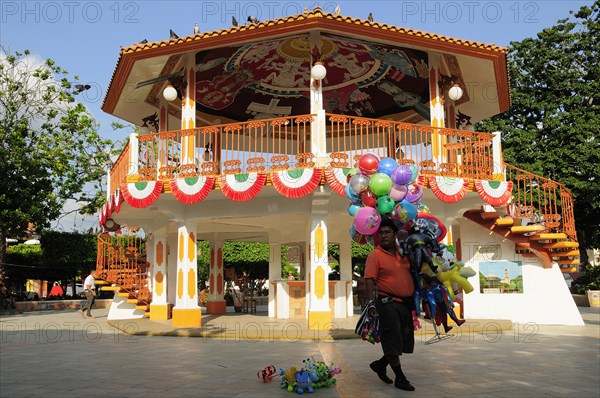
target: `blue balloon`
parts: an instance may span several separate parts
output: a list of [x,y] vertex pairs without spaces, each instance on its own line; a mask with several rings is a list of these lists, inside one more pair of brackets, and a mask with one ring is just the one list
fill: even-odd
[[388,157],[381,159],[379,164],[378,171],[376,172],[385,174],[391,176],[392,171],[398,166],[398,164],[395,159]]
[[416,220],[418,216],[418,212],[417,207],[413,204],[404,200],[400,203],[406,212],[409,220]]
[[350,184],[347,184],[345,188],[345,194],[348,199],[352,202],[359,202],[360,200],[360,198],[358,194],[352,190]]
[[348,212],[350,216],[354,217],[354,216],[358,210],[362,207],[362,204],[355,203],[351,203],[348,208]]

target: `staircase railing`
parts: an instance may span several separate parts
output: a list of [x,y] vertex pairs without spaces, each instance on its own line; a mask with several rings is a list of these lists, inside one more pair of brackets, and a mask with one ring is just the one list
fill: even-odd
[[544,232],[563,232],[573,240],[577,240],[575,228],[573,198],[569,190],[563,185],[555,181],[534,174],[504,162],[506,174],[506,180],[514,182],[513,193],[513,202],[509,208],[510,215],[514,218],[540,224],[544,227]]
[[148,305],[151,301],[151,294],[148,288],[148,270],[149,264],[146,260],[146,256],[145,243],[143,239],[134,235],[111,235],[105,232],[98,235],[98,246],[96,271],[99,278],[110,284],[118,286],[122,292],[127,292],[131,298],[137,299],[139,303]]

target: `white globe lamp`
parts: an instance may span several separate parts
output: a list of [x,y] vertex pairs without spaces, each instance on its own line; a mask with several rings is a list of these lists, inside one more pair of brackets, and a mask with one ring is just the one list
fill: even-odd
[[312,68],[311,71],[311,75],[313,79],[319,81],[325,78],[326,76],[327,70],[323,64],[322,62],[316,62]]
[[461,99],[463,95],[463,90],[458,84],[454,84],[448,91],[448,97],[453,101],[457,101]]
[[177,91],[172,85],[168,85],[163,91],[163,97],[168,101],[172,101],[176,99],[177,97]]

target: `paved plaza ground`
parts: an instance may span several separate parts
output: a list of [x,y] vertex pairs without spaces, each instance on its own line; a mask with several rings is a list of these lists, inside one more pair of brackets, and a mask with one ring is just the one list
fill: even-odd
[[[94,319],[82,319],[75,310],[29,312],[0,317],[0,397],[291,397],[296,395],[280,389],[278,379],[265,385],[255,376],[258,370],[269,365],[279,368],[301,367],[303,359],[311,357],[342,367],[336,387],[315,390],[314,397],[560,397],[600,397],[600,313],[598,309],[579,307],[586,326],[514,325],[509,331],[492,325],[468,328],[469,320],[454,337],[434,344],[425,344],[432,334],[418,335],[415,354],[402,357],[403,370],[416,388],[416,392],[405,392],[380,382],[367,365],[381,355],[381,348],[355,338],[330,339],[318,333],[317,340],[308,340],[303,320],[290,323],[269,318],[264,314],[224,317],[220,319],[203,318],[206,327],[223,327],[225,332],[212,337],[174,337],[154,335],[140,328],[152,329],[148,320],[119,323],[120,329],[144,334],[131,335],[113,327],[106,320],[107,309],[94,310]],[[259,330],[263,338],[259,340],[247,338]],[[264,338],[270,334],[278,338]]]

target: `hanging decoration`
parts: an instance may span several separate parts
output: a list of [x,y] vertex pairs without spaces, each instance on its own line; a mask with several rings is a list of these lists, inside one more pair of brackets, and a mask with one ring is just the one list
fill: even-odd
[[326,180],[332,190],[341,196],[346,197],[345,188],[348,183],[348,175],[352,169],[348,168],[329,168],[324,171]]
[[232,174],[221,176],[219,181],[222,193],[229,199],[240,202],[247,201],[257,196],[265,184],[266,180],[266,173],[245,173],[243,174]]
[[113,209],[116,214],[120,211],[121,204],[123,201],[123,196],[120,189],[117,189],[112,196],[113,202]]
[[477,191],[479,195],[484,201],[493,206],[501,206],[506,205],[512,196],[513,181],[497,181],[479,180],[475,180],[474,183]]
[[466,194],[468,190],[469,181],[462,178],[437,176],[429,176],[429,185],[437,198],[446,203],[455,203],[461,200]]
[[121,187],[122,194],[126,202],[133,207],[138,208],[144,208],[155,202],[161,194],[163,187],[163,181],[146,181],[144,182],[139,182],[123,184]]
[[314,191],[320,182],[322,174],[322,169],[303,168],[299,169],[283,170],[271,173],[271,177],[274,188],[282,195],[288,198],[300,198]]
[[193,204],[205,199],[212,189],[214,185],[215,179],[214,177],[199,176],[194,177],[178,178],[173,178],[170,182],[170,186],[173,194],[178,201],[187,204]]

